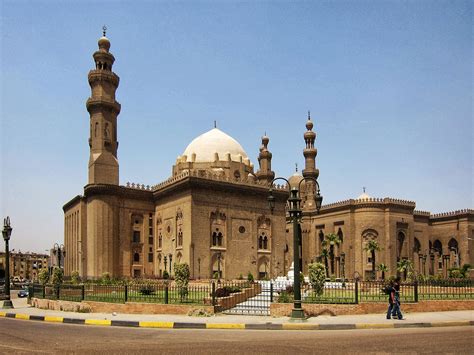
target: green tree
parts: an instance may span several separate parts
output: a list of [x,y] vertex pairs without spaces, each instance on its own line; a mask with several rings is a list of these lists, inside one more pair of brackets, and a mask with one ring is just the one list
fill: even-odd
[[59,267],[54,267],[52,274],[51,281],[51,282],[53,285],[55,292],[57,298],[59,299],[60,295],[60,288],[63,282],[63,270]]
[[71,283],[75,285],[79,284],[81,281],[81,279],[78,271],[73,271],[71,274]]
[[188,293],[188,287],[190,275],[190,272],[188,264],[184,263],[175,263],[174,266],[175,283],[178,288],[178,292],[180,296],[181,302],[187,297]]
[[316,295],[320,296],[323,294],[324,290],[324,283],[326,276],[326,266],[321,263],[312,263],[308,265],[309,275],[309,280],[312,287]]
[[112,284],[112,280],[109,272],[104,272],[101,277],[101,283],[105,285],[107,285]]
[[372,267],[372,271],[373,279],[377,278],[376,277],[375,265],[376,261],[375,256],[376,251],[380,251],[380,248],[378,242],[375,240],[369,240],[364,249],[365,250],[370,252],[371,254]]
[[40,271],[40,272],[38,276],[39,280],[39,281],[42,285],[46,285],[48,283],[49,279],[49,273],[48,269],[44,268]]
[[329,255],[331,263],[331,275],[335,274],[334,273],[334,265],[335,255],[334,250],[336,245],[340,245],[341,241],[338,235],[334,233],[330,233],[330,234],[325,235],[325,238],[322,243],[324,247],[330,246],[329,247]]
[[404,280],[406,280],[408,274],[412,274],[413,272],[413,262],[410,260],[405,258],[398,261],[397,266],[397,271],[404,274]]
[[383,263],[382,263],[378,265],[377,270],[380,271],[381,271],[382,275],[382,280],[385,280],[385,273],[388,272],[388,267]]
[[329,273],[328,260],[329,254],[328,249],[324,248],[321,250],[320,259],[324,259],[324,263],[326,272],[326,277],[329,278]]

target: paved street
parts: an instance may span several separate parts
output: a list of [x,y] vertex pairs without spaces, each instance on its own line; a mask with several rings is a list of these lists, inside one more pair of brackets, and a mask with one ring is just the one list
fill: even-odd
[[230,353],[261,353],[266,354],[313,353],[396,353],[404,352],[419,353],[447,353],[470,354],[474,345],[474,327],[464,327],[368,330],[332,331],[269,331],[233,330],[171,330],[68,325],[64,324],[51,324],[0,318],[0,353],[65,353],[161,353],[174,354],[191,353],[195,354]]

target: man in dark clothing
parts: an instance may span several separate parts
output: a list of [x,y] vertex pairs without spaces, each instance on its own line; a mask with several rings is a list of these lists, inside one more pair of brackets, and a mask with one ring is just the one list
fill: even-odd
[[391,319],[391,316],[396,317],[400,320],[402,320],[403,316],[400,309],[400,277],[397,277],[394,282],[395,283],[391,284],[389,298],[389,305],[387,313],[387,319]]

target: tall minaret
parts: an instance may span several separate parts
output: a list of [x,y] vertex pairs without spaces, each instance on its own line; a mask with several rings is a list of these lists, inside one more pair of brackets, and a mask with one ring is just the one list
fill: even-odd
[[262,138],[262,144],[259,155],[258,159],[259,163],[259,170],[256,174],[258,181],[264,181],[269,183],[275,178],[275,173],[271,169],[271,165],[272,153],[268,149],[269,137],[265,134]]
[[[302,172],[303,176],[306,178],[312,178],[317,179],[319,175],[319,171],[316,167],[315,159],[317,154],[317,149],[313,146],[316,138],[316,133],[312,131],[313,126],[313,122],[311,120],[310,111],[308,111],[308,120],[306,124],[307,130],[304,135],[306,146],[303,152],[305,159],[305,167]],[[304,210],[315,210],[316,208],[314,201],[314,197],[316,189],[316,185],[314,181],[310,179],[305,182],[306,192],[305,196],[306,200],[304,204]]]
[[116,74],[112,72],[112,67],[115,60],[114,56],[109,52],[110,42],[106,35],[106,28],[104,25],[103,30],[103,36],[99,39],[98,44],[99,50],[94,53],[93,56],[95,63],[95,70],[91,70],[88,75],[88,80],[91,87],[91,96],[87,101],[86,105],[87,109],[90,114],[90,134],[89,141],[90,151],[88,184],[108,184],[119,185],[119,166],[117,158],[118,141],[117,140],[117,117],[120,112],[121,106],[115,99],[115,92],[119,84],[119,78]]

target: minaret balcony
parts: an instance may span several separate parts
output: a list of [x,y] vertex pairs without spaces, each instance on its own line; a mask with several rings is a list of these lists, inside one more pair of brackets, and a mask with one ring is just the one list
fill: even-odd
[[94,70],[90,70],[88,76],[89,84],[91,85],[96,82],[105,81],[112,83],[115,87],[118,87],[120,79],[119,78],[114,72],[108,70],[100,69],[96,69]]
[[109,101],[111,100],[105,98],[105,96],[99,96],[97,97],[92,97],[87,100],[86,105],[88,112],[91,113],[94,111],[99,111],[103,109],[107,109],[117,114],[119,114],[121,109],[121,105],[116,101]]

